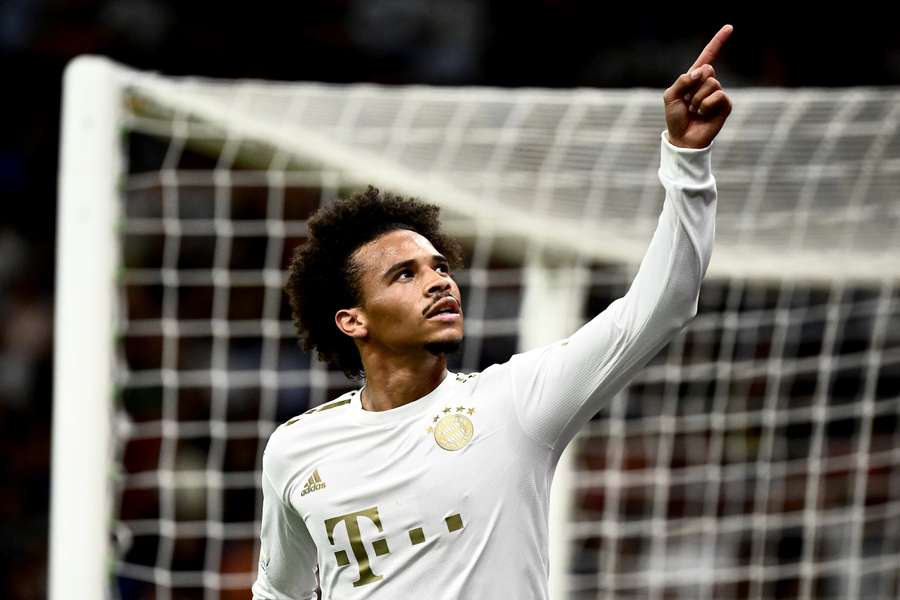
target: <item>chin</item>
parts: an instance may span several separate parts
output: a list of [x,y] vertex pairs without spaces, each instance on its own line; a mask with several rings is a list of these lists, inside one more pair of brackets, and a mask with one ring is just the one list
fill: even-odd
[[454,333],[453,335],[436,336],[435,339],[429,340],[425,345],[425,349],[432,354],[436,356],[451,354],[459,350],[463,340],[463,335]]

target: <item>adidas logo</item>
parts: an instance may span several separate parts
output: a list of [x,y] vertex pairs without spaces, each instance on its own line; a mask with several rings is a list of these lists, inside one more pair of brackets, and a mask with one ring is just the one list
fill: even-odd
[[301,492],[301,496],[303,496],[326,487],[325,483],[321,478],[317,468],[306,482]]

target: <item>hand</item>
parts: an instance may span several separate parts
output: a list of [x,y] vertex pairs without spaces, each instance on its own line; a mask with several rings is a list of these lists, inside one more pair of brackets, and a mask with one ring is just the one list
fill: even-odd
[[703,148],[709,145],[721,129],[732,110],[732,103],[715,77],[715,71],[711,64],[717,57],[722,47],[733,31],[732,25],[724,25],[706,46],[690,69],[679,77],[663,94],[669,142],[676,146],[691,148]]

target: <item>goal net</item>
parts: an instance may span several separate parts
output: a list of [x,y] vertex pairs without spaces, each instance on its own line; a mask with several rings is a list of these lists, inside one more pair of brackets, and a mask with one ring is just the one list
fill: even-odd
[[[661,91],[390,87],[168,78],[130,70],[98,58],[81,58],[67,70],[61,156],[50,598],[92,597],[183,599],[247,598],[256,571],[261,495],[259,484],[262,448],[276,425],[357,385],[298,350],[282,286],[290,251],[305,238],[307,218],[317,209],[368,184],[442,205],[445,226],[467,246],[466,267],[460,273],[468,336],[450,368],[473,372],[533,346],[560,338],[625,293],[654,229],[664,194],[656,178],[663,121]],[[717,141],[712,161],[719,191],[716,247],[694,319],[579,435],[556,472],[551,530],[552,589],[555,598],[751,598],[896,598],[900,585],[900,89],[733,90],[735,111]]]

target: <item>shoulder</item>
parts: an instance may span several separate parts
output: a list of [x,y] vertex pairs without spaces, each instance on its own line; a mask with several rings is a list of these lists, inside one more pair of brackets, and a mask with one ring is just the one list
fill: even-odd
[[[313,424],[323,422],[323,418],[311,416],[342,407],[347,407],[359,392],[358,390],[353,390],[331,401],[312,408],[301,414],[290,419],[277,428],[276,432],[287,429],[295,425]],[[332,415],[338,414],[336,413],[329,413]]]
[[508,363],[493,364],[479,372],[463,373],[455,374],[454,393],[459,398],[469,398],[480,403],[489,399],[491,404],[495,404],[501,399],[509,396],[510,392],[509,362]]
[[269,472],[276,469],[279,462],[294,458],[307,447],[315,444],[318,433],[325,434],[330,425],[334,425],[335,420],[340,420],[341,408],[347,409],[359,390],[353,390],[333,400],[312,408],[303,413],[293,417],[278,426],[269,438],[264,453],[263,461],[264,471]]

